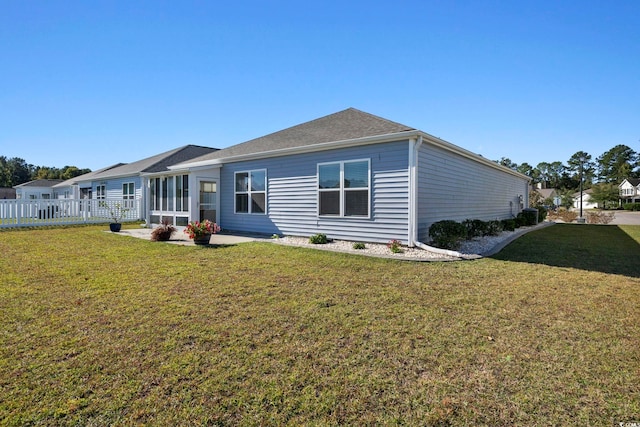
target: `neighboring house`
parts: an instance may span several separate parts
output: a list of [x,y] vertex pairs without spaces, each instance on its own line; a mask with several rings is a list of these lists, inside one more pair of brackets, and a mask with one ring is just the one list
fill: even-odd
[[622,204],[629,203],[640,203],[640,179],[636,178],[626,178],[619,186],[619,193]]
[[537,192],[540,196],[541,200],[545,203],[545,201],[550,202],[554,206],[560,206],[562,202],[561,196],[558,194],[556,189],[548,188],[535,188],[531,190]]
[[85,183],[85,188],[91,188],[91,181],[92,177],[114,168],[124,165],[124,163],[120,163],[107,167],[81,175],[75,177],[61,182],[55,185],[54,188],[58,195],[57,199],[81,199],[79,198],[90,199],[92,193],[88,190],[81,196],[79,183]]
[[81,198],[103,200],[122,200],[123,207],[128,208],[133,207],[136,200],[141,200],[142,211],[141,216],[148,220],[152,217],[159,223],[162,218],[155,214],[162,210],[166,219],[177,225],[187,225],[189,215],[185,213],[191,206],[182,201],[189,199],[189,189],[195,187],[195,182],[191,182],[189,177],[169,171],[169,166],[187,161],[218,150],[214,148],[191,145],[187,145],[128,164],[120,164],[109,167],[77,177],[64,184],[72,187],[72,192],[76,198]]
[[[333,238],[356,241],[385,242],[396,239],[411,246],[428,241],[428,227],[436,221],[475,219],[488,220],[512,218],[529,204],[529,177],[416,129],[350,108],[349,109],[214,152],[186,162],[169,166],[169,172],[148,173],[151,205],[150,218],[153,224],[166,214],[182,212],[191,219],[212,219],[228,230],[270,234],[307,236],[322,232]],[[188,209],[184,211],[188,198],[180,197],[176,184],[181,178],[189,182],[191,200]],[[166,184],[176,192],[165,191]]]
[[7,199],[16,199],[16,189],[14,188],[0,187],[0,199],[4,200]]
[[55,185],[60,183],[63,180],[55,179],[39,179],[14,186],[16,193],[15,199],[54,199],[59,196],[54,188]]
[[[600,206],[595,202],[591,201],[591,197],[592,189],[587,189],[582,192],[582,210],[591,209],[596,209]],[[580,198],[581,192],[577,192],[573,194],[573,208],[579,211],[580,207]]]

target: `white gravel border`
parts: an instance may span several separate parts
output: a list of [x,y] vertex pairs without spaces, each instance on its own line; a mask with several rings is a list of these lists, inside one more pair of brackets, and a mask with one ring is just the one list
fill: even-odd
[[311,244],[308,237],[287,236],[271,239],[274,243],[292,246],[296,246],[324,250],[403,260],[422,261],[451,261],[467,259],[476,259],[495,254],[516,238],[531,231],[553,225],[553,222],[544,222],[535,226],[517,228],[514,232],[504,231],[498,235],[479,238],[468,241],[464,241],[455,256],[444,254],[415,247],[402,247],[402,253],[392,253],[386,244],[365,243],[365,249],[353,249],[353,241],[333,240],[326,244]]

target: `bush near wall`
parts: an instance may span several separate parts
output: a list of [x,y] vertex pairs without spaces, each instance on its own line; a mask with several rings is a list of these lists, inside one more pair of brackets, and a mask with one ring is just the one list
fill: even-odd
[[462,241],[480,237],[496,235],[505,230],[513,231],[517,226],[516,220],[512,219],[504,220],[484,221],[475,219],[475,220],[468,219],[461,223],[451,220],[445,220],[434,223],[429,229],[429,235],[432,240],[432,244],[436,247],[446,249],[455,250],[459,248]]
[[628,203],[623,205],[624,210],[635,211],[640,211],[640,203]]

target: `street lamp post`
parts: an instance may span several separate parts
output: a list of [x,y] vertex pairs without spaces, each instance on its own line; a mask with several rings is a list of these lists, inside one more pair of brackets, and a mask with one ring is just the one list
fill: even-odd
[[586,160],[584,156],[580,156],[579,160],[580,162],[580,214],[578,219],[577,220],[578,223],[585,223],[585,220],[583,216],[583,165],[585,161]]

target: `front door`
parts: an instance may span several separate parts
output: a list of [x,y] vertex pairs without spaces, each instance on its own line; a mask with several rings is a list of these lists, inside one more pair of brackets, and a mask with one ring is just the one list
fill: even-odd
[[211,181],[200,181],[199,186],[199,203],[200,221],[207,219],[213,222],[217,222],[217,182]]

